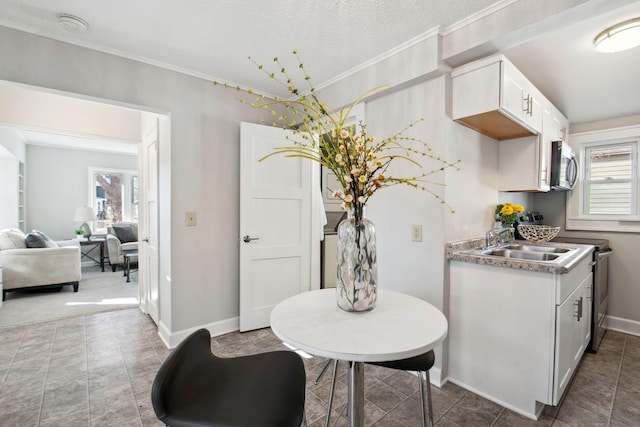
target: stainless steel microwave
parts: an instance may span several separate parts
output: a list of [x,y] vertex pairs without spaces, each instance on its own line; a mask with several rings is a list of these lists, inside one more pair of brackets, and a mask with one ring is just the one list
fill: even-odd
[[575,154],[571,147],[565,141],[552,141],[551,166],[551,173],[550,182],[552,190],[566,191],[571,190],[575,187],[578,176],[578,165]]

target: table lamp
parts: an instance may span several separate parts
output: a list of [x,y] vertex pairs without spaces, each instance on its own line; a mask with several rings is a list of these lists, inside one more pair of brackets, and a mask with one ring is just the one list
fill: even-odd
[[82,226],[80,228],[83,232],[84,237],[89,238],[91,237],[92,233],[90,226],[89,227],[88,222],[95,221],[97,217],[93,208],[84,206],[85,207],[77,207],[75,213],[74,217],[74,221],[83,222]]

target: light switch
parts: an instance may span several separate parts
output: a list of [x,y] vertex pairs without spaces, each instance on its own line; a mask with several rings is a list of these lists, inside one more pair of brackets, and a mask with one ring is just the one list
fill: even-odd
[[422,240],[422,226],[420,225],[412,225],[412,241],[415,242],[421,242]]
[[186,225],[189,226],[196,226],[197,222],[197,219],[196,212],[186,212]]

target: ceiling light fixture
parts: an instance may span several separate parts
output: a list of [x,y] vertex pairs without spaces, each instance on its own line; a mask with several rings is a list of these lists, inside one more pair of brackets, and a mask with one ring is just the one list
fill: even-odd
[[635,18],[615,25],[601,32],[593,41],[595,48],[598,52],[620,52],[640,45],[640,18]]
[[62,13],[57,15],[59,25],[65,30],[69,32],[75,33],[79,33],[87,31],[89,27],[87,23],[82,19],[76,16],[69,14]]

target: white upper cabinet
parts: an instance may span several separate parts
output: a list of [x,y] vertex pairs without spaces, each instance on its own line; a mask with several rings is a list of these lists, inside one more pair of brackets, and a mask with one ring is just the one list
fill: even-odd
[[496,55],[457,68],[452,73],[452,115],[454,120],[483,134],[499,140],[499,191],[518,191],[545,192],[550,190],[551,142],[559,140],[567,141],[569,122],[520,71],[504,55]]
[[505,59],[501,61],[502,73],[502,105],[506,112],[511,114],[515,119],[524,123],[526,127],[536,133],[542,132],[542,103],[543,96],[526,78],[516,67]]
[[542,108],[544,97],[508,59],[502,55],[496,55],[457,68],[452,72],[453,86],[452,115],[454,120],[479,132],[499,140],[510,139],[539,134],[542,130]]
[[539,192],[545,192],[550,190],[550,146],[545,145],[543,135],[537,135],[526,137],[499,141],[499,191],[513,191],[522,192],[526,191]]

